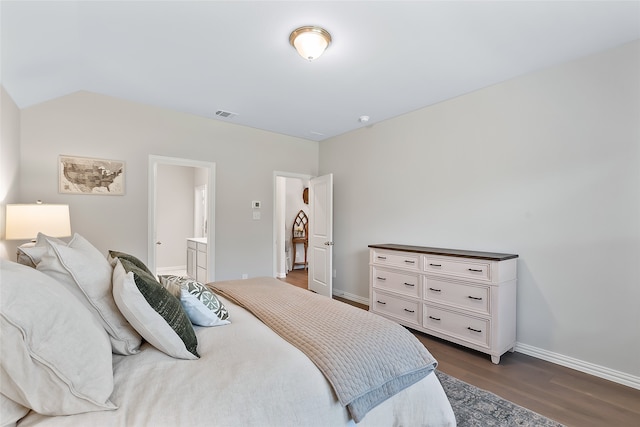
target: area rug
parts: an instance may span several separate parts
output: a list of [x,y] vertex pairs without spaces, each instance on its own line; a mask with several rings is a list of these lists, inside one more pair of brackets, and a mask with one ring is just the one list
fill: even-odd
[[562,427],[562,425],[539,414],[517,405],[494,394],[479,388],[439,371],[435,371],[452,406],[457,422],[458,427],[477,427],[498,426],[502,427],[513,426],[538,427]]

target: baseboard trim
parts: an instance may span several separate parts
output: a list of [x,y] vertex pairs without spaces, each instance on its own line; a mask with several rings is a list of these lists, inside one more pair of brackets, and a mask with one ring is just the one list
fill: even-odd
[[334,288],[332,292],[333,295],[336,296],[355,302],[360,304],[369,305],[369,300],[368,298],[364,298],[357,295],[353,294]]
[[522,343],[516,342],[515,351],[544,360],[582,372],[640,390],[640,377],[629,374],[591,363],[539,348]]
[[181,266],[165,267],[160,267],[156,269],[157,274],[163,274],[168,272],[177,271],[182,271],[182,270],[186,271],[186,265],[179,265]]
[[[640,389],[640,377],[591,363],[522,343],[517,342],[515,346],[515,351],[553,363],[598,377],[636,389]],[[333,295],[365,305],[369,305],[369,299],[333,288]]]

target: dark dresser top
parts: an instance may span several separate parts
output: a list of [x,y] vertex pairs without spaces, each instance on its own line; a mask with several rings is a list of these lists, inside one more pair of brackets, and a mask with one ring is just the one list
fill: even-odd
[[372,244],[367,247],[374,248],[419,253],[437,255],[469,258],[496,261],[502,261],[515,258],[519,258],[517,254],[510,254],[486,252],[439,248],[394,244]]

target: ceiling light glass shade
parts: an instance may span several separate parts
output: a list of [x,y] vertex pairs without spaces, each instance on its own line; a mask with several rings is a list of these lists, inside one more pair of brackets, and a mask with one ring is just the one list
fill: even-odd
[[6,207],[6,216],[5,220],[6,230],[5,239],[10,240],[25,240],[36,239],[38,232],[53,237],[65,237],[71,235],[69,205],[49,204],[8,204]]
[[290,43],[304,59],[311,61],[321,56],[331,42],[331,36],[327,31],[322,28],[313,26],[304,26],[297,29],[292,32],[289,39]]

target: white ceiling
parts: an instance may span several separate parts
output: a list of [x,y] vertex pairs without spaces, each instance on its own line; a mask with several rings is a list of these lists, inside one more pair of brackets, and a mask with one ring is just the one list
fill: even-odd
[[[252,1],[1,1],[1,83],[21,109],[80,90],[84,90],[312,140],[320,140],[364,126],[357,119],[365,114],[372,124],[536,70],[640,39],[640,1],[532,1],[487,2],[431,1]],[[320,25],[332,33],[333,41],[326,53],[314,62],[304,61],[287,42],[291,30],[303,25]],[[222,119],[215,116],[217,109],[239,113],[235,118]]]

